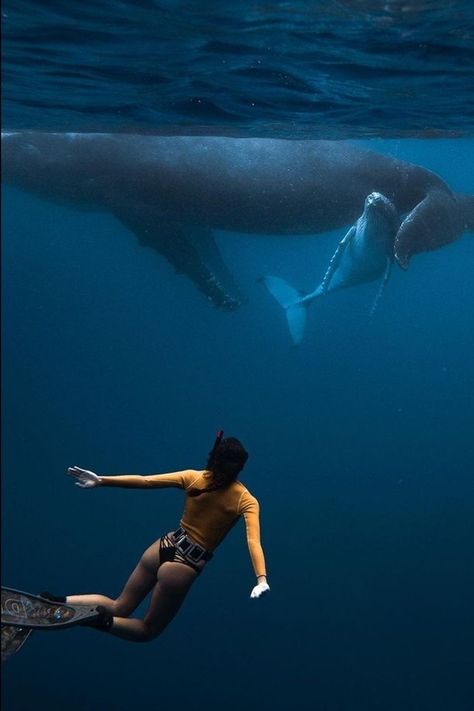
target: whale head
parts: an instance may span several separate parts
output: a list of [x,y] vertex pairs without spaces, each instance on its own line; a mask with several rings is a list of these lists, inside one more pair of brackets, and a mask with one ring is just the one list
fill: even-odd
[[394,245],[394,255],[397,262],[402,269],[407,269],[412,256],[418,253],[437,249],[454,241],[462,234],[464,227],[462,211],[458,210],[458,204],[455,197],[447,190],[436,188],[428,192],[425,198],[405,217],[397,233]]
[[399,227],[400,219],[397,210],[392,202],[385,196],[378,192],[372,192],[366,197],[364,205],[364,210],[357,224],[357,229],[358,239],[362,239],[366,245],[376,249],[388,255],[392,253],[395,237]]

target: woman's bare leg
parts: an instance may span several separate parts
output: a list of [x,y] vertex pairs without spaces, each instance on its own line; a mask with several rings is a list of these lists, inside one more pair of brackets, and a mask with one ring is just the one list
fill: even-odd
[[67,596],[66,603],[88,605],[92,606],[101,605],[112,614],[125,617],[131,614],[153,588],[157,581],[157,573],[160,562],[160,538],[146,550],[128,580],[119,596],[115,599],[99,594],[88,594]]
[[143,620],[126,618],[119,616],[114,616],[113,623],[109,631],[113,635],[129,641],[142,642],[150,641],[160,634],[172,620],[180,608],[189,589],[199,574],[189,566],[176,562],[164,562],[158,570],[158,576],[148,610]]
[[[113,623],[108,632],[123,639],[139,642],[150,641],[161,633],[177,613],[190,587],[199,574],[189,566],[176,562],[165,562],[160,567],[160,539],[145,551],[117,599],[113,599],[100,594],[91,594],[67,596],[67,603],[88,605],[92,606],[101,605],[113,615]],[[153,592],[149,607],[144,620],[127,618],[153,589]],[[197,566],[203,567],[203,562]]]

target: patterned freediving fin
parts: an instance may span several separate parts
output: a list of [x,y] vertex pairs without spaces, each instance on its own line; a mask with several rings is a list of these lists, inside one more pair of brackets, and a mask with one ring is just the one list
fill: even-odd
[[95,606],[83,605],[73,605],[54,602],[41,597],[11,588],[1,587],[1,624],[18,628],[49,630],[53,630],[81,624],[99,617],[99,612]]
[[32,628],[17,627],[2,624],[1,631],[1,662],[3,663],[14,654],[19,651],[32,632]]

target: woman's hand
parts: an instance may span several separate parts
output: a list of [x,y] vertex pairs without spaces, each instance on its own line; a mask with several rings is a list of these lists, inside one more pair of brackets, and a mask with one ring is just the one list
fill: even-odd
[[75,478],[77,481],[74,483],[81,488],[93,488],[101,485],[100,477],[93,472],[76,466],[68,468],[68,474]]
[[270,587],[262,575],[257,585],[251,590],[250,598],[259,598],[270,590]]

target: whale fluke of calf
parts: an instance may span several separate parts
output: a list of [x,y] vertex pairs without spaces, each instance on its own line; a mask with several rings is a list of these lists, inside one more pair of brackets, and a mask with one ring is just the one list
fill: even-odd
[[393,242],[391,257],[405,269],[413,255],[441,247],[457,239],[467,229],[474,230],[474,196],[453,194],[441,178],[422,167],[340,141],[297,140],[214,136],[198,136],[6,131],[2,133],[2,174],[5,182],[44,198],[83,209],[108,211],[133,233],[141,245],[149,247],[162,256],[180,273],[190,278],[210,302],[223,309],[232,310],[242,303],[243,297],[215,242],[214,232],[219,229],[224,240],[228,232],[292,236],[321,233],[355,223],[367,196],[375,192],[385,195],[402,218]]

